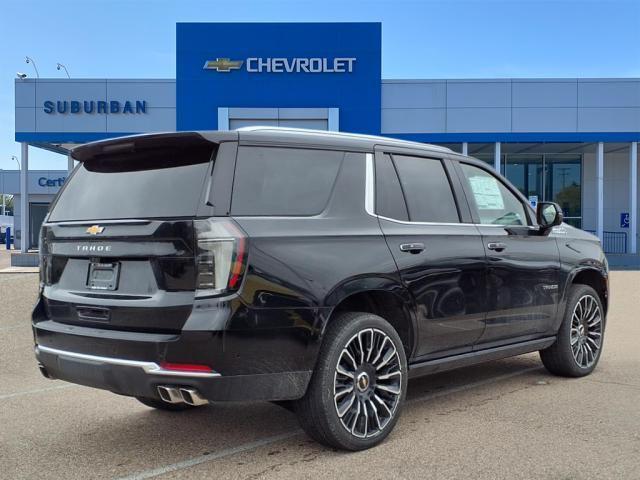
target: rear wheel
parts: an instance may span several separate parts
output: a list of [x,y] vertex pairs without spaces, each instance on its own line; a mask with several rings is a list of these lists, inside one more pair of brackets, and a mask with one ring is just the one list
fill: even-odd
[[602,303],[596,291],[587,285],[576,284],[571,286],[567,299],[567,304],[565,316],[559,330],[556,342],[546,349],[540,351],[540,356],[545,367],[553,374],[570,377],[579,377],[587,375],[595,369],[602,351],[605,319]]
[[400,414],[406,393],[407,377],[406,359],[401,340],[394,328],[382,318],[368,313],[344,313],[334,320],[327,329],[316,367],[305,396],[298,401],[295,409],[302,427],[315,440],[328,446],[355,451],[372,447],[382,442],[394,427]]
[[146,406],[160,410],[170,411],[175,412],[189,410],[197,407],[184,403],[170,403],[160,400],[152,398],[140,397],[136,397],[137,400]]

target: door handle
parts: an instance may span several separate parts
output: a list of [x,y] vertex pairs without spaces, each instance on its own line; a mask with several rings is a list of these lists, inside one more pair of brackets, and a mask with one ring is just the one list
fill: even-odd
[[405,244],[401,244],[399,248],[400,248],[401,251],[410,253],[415,254],[421,253],[425,249],[425,245],[422,243],[407,243]]
[[507,246],[503,243],[499,242],[491,242],[487,244],[487,248],[490,250],[494,250],[495,251],[500,252],[506,249]]

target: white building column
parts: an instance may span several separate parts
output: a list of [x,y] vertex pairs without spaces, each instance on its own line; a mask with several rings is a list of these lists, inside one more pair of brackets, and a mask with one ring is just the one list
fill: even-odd
[[327,127],[329,131],[340,131],[339,118],[339,108],[328,108],[328,117],[327,121],[328,127]]
[[229,131],[229,108],[225,107],[218,107],[218,114],[217,118],[218,122],[218,126],[217,129],[220,131]]
[[500,141],[495,143],[494,156],[494,168],[496,172],[500,173],[501,163],[501,145]]
[[20,207],[21,213],[20,217],[21,237],[21,253],[27,253],[29,245],[29,214],[28,191],[28,144],[23,142],[21,145],[21,160],[20,183]]
[[597,208],[596,222],[596,234],[603,243],[604,217],[604,160],[604,143],[599,141],[597,145],[596,164],[596,195],[597,203],[596,210]]
[[635,254],[637,253],[637,177],[638,173],[637,166],[638,142],[631,142],[630,149],[630,167],[629,190],[630,194],[629,205],[629,233],[630,233],[628,253]]
[[68,165],[67,170],[68,168],[68,173],[71,173],[75,165],[74,166],[74,161],[70,153],[68,156]]
[[462,145],[462,154],[464,155],[468,155],[468,142],[463,142]]

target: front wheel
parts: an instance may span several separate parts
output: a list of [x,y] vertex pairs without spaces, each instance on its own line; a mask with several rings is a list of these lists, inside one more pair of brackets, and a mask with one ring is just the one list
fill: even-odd
[[605,321],[604,312],[600,298],[596,291],[587,285],[576,284],[572,285],[567,297],[567,304],[565,316],[559,330],[556,342],[552,346],[540,351],[540,356],[545,367],[553,374],[570,377],[580,377],[590,374],[595,368],[602,352]]
[[367,313],[344,313],[334,320],[327,329],[316,367],[305,396],[298,401],[295,409],[302,427],[313,439],[327,446],[354,451],[370,448],[382,442],[394,427],[400,414],[405,397],[407,382],[407,363],[401,340],[395,329],[381,317]]

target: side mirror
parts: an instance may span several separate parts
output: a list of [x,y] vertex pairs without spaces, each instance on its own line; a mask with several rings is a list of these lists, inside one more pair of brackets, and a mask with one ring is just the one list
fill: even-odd
[[562,225],[563,219],[563,214],[559,205],[552,202],[540,202],[537,206],[537,213],[536,211],[537,222],[540,227],[540,232],[543,234],[548,234],[554,226]]

